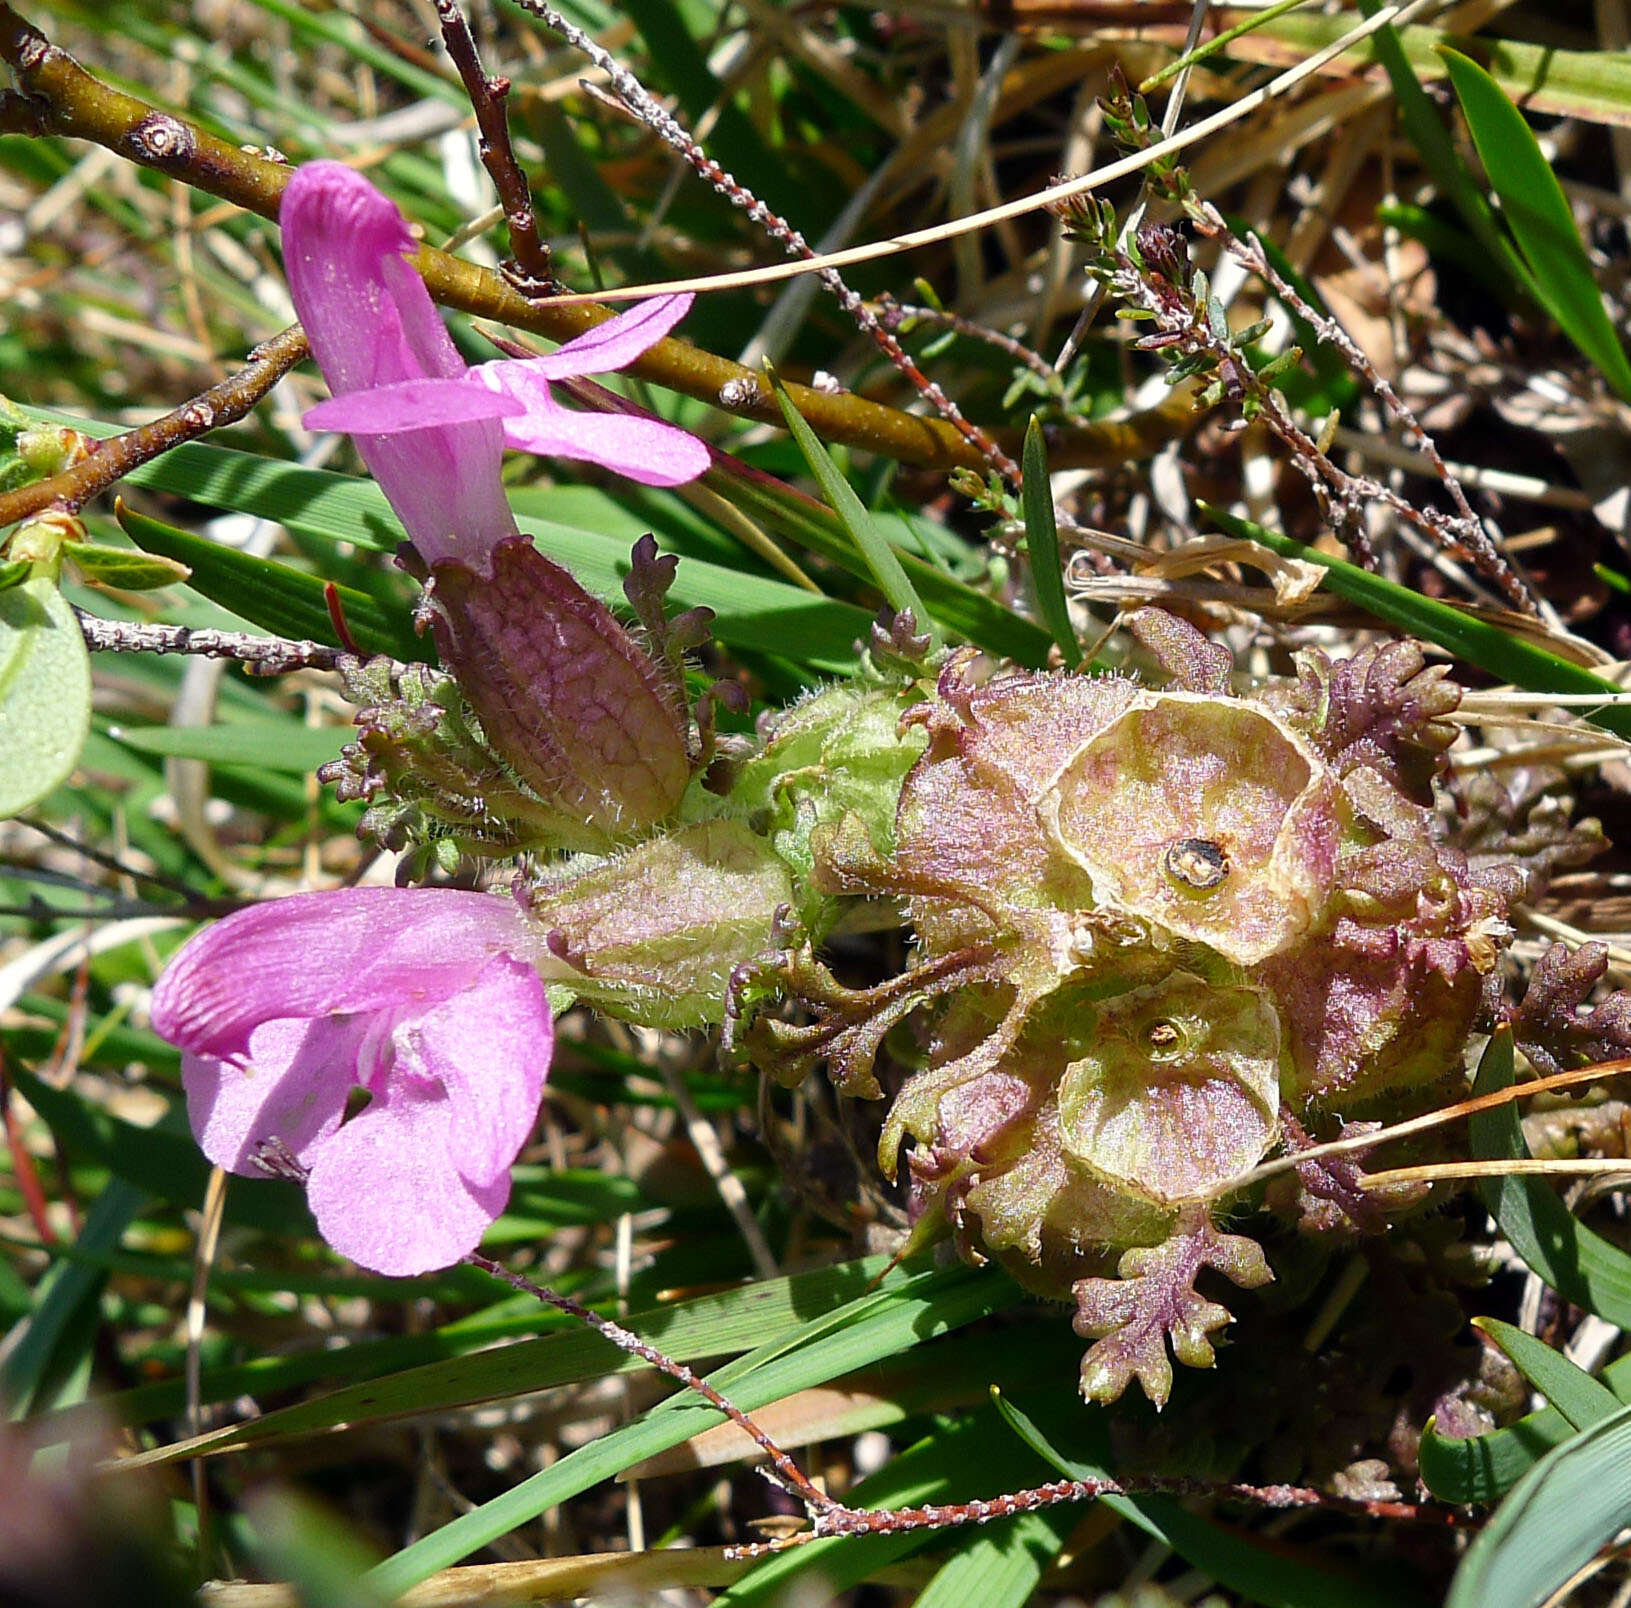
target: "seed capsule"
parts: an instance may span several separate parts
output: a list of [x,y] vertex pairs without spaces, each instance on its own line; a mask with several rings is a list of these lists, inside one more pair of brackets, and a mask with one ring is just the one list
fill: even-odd
[[1163,865],[1168,875],[1183,886],[1197,892],[1208,892],[1218,887],[1229,875],[1228,861],[1222,846],[1208,839],[1188,838],[1170,843],[1164,852]]

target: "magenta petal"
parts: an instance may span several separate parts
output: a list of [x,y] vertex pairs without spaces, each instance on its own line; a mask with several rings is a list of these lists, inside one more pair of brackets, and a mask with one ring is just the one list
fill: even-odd
[[403,258],[418,249],[398,208],[363,176],[337,162],[319,161],[302,167],[291,177],[280,206],[286,272],[292,299],[329,387],[336,395],[402,380],[462,375],[466,368],[417,273],[390,271],[408,267]]
[[518,397],[494,391],[479,381],[463,378],[408,380],[333,397],[309,410],[301,421],[307,430],[380,435],[522,414],[526,406]]
[[413,1075],[413,1069],[441,1083],[448,1095],[449,1144],[461,1174],[473,1183],[489,1184],[505,1175],[534,1130],[553,1043],[553,1025],[543,984],[535,968],[505,956],[492,959],[475,982],[397,1032],[399,1042],[406,1037],[419,1067],[410,1069],[399,1051],[396,1076]]
[[353,1083],[362,1024],[355,1022],[280,1020],[260,1023],[251,1034],[247,1054],[242,1062],[188,1054],[182,1057],[183,1082],[192,1129],[202,1151],[213,1164],[243,1175],[265,1176],[252,1162],[259,1145],[274,1138],[283,1142],[296,1157],[304,1160],[312,1146],[338,1127]]
[[495,954],[527,953],[532,944],[515,904],[483,893],[433,888],[360,888],[300,894],[239,911],[193,937],[173,959],[154,989],[151,1018],[155,1033],[196,1054],[232,1059],[248,1052],[252,1030],[266,1021],[403,1008],[444,998],[472,980]]
[[450,1148],[448,1096],[437,1084],[411,1077],[390,1078],[372,1103],[313,1151],[307,1198],[322,1236],[335,1249],[363,1267],[392,1276],[409,1276],[450,1266],[476,1247],[509,1198],[507,1173],[487,1184],[473,1185],[461,1175]]
[[684,318],[694,299],[690,293],[656,297],[605,321],[546,356],[534,360],[546,378],[563,378],[609,372],[626,367],[663,337]]
[[595,463],[640,483],[656,486],[678,485],[696,478],[708,469],[711,459],[708,447],[695,436],[661,421],[622,415],[557,410],[550,416],[530,411],[523,417],[505,422],[504,432],[507,445],[540,455],[550,455]]
[[[468,371],[408,256],[417,248],[397,207],[360,175],[336,162],[315,162],[297,171],[285,191],[280,211],[289,289],[320,369],[336,397],[407,382],[462,379]],[[428,563],[457,558],[483,571],[494,544],[517,533],[500,482],[503,437],[490,411],[461,423],[382,424],[356,437],[359,453],[401,520],[409,539]]]

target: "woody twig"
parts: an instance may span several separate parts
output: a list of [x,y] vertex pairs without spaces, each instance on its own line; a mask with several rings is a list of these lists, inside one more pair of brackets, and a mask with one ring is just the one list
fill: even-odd
[[[96,79],[11,7],[0,0],[0,60],[10,69],[16,88],[0,93],[0,131],[85,139],[274,221],[290,167],[238,147]],[[944,419],[924,418],[856,396],[789,384],[786,389],[800,412],[821,437],[925,468],[984,467],[985,457]],[[414,261],[434,299],[443,305],[560,341],[573,339],[611,316],[605,307],[527,299],[495,272],[427,246]],[[782,426],[780,410],[751,370],[671,337],[656,344],[629,368],[638,377],[746,417]],[[1121,466],[1150,456],[1192,428],[1197,416],[1187,395],[1123,420],[1085,423],[1059,429],[1050,436],[1050,461],[1056,468]],[[1018,433],[1006,430],[993,436],[1004,452],[1019,452]]]
[[254,349],[243,369],[160,418],[107,441],[93,444],[88,454],[60,473],[0,495],[0,530],[48,508],[76,514],[86,503],[143,464],[182,443],[243,419],[308,352],[305,333],[294,324]]

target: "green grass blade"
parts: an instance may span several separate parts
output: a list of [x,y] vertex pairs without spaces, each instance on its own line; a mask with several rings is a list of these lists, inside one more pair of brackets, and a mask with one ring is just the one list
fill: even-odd
[[1631,1407],[1626,1407],[1548,1453],[1523,1477],[1473,1543],[1461,1565],[1446,1601],[1446,1608],[1540,1608],[1623,1529],[1631,1512]]
[[[1426,94],[1397,30],[1389,23],[1373,36],[1370,47],[1387,72],[1404,128],[1442,195],[1454,206],[1507,286],[1507,296],[1519,289],[1538,295],[1530,275],[1500,228],[1486,198],[1456,149],[1440,114]],[[1359,0],[1359,10],[1368,17],[1380,9],[1381,0]]]
[[[189,584],[198,592],[256,626],[285,637],[335,644],[337,640],[326,602],[324,582],[314,576],[275,561],[251,555],[170,526],[129,509],[121,501],[115,512],[124,531],[142,548],[186,563],[192,571]],[[357,589],[335,586],[338,602],[354,642],[367,654],[385,654],[404,660],[431,658],[429,643],[415,635],[406,610],[391,610]]]
[[1529,1381],[1577,1431],[1615,1414],[1623,1405],[1613,1392],[1552,1347],[1525,1331],[1493,1318],[1478,1318],[1473,1324],[1493,1339]]
[[[1471,1439],[1442,1436],[1430,1420],[1420,1445],[1420,1472],[1430,1491],[1444,1501],[1461,1504],[1494,1502],[1507,1493],[1546,1452],[1570,1439],[1576,1430],[1555,1408],[1549,1407],[1529,1414],[1515,1424]],[[1631,1357],[1624,1357],[1604,1368],[1601,1381],[1620,1403],[1631,1403]]]
[[[1623,1327],[1631,1326],[1631,1257],[1576,1220],[1546,1180],[1532,1176],[1504,1176],[1479,1182],[1485,1204],[1520,1257],[1566,1300]],[[1529,1155],[1515,1107],[1509,1104],[1476,1113],[1469,1120],[1469,1139],[1473,1155],[1481,1159],[1527,1159]],[[1502,1029],[1493,1036],[1483,1056],[1474,1086],[1475,1095],[1509,1087],[1513,1080],[1513,1045],[1510,1030]]]
[[[851,1303],[805,1327],[810,1343],[780,1340],[708,1376],[746,1412],[853,1371],[1014,1303],[1019,1293],[999,1273],[955,1268],[911,1276]],[[394,1595],[588,1488],[720,1421],[720,1415],[687,1392],[667,1399],[635,1422],[595,1441],[399,1552],[373,1573],[373,1584]]]
[[1531,287],[1571,341],[1596,365],[1623,400],[1631,400],[1631,366],[1602,299],[1565,196],[1525,119],[1495,80],[1467,56],[1445,47],[1442,54],[1480,157],[1528,269]]
[[[1040,668],[1047,663],[1051,640],[1048,632],[952,575],[891,542],[893,552],[935,620],[960,638],[1029,667]],[[851,572],[871,578],[871,570],[832,511],[802,493],[764,477],[742,475],[720,483],[716,489],[787,536]],[[874,526],[881,526],[889,516],[873,516]]]
[[292,721],[267,720],[198,727],[111,727],[108,735],[139,752],[201,760],[213,764],[240,764],[303,775],[338,756],[342,745],[354,735],[353,727],[308,728]]
[[1062,558],[1046,458],[1046,450],[1040,421],[1033,415],[1025,433],[1022,466],[1023,476],[1022,497],[1031,574],[1042,616],[1052,633],[1067,666],[1074,667],[1081,663],[1083,652],[1070,616],[1063,580]]
[[[1217,1583],[1266,1608],[1426,1608],[1426,1599],[1409,1577],[1372,1568],[1363,1579],[1327,1566],[1313,1555],[1298,1555],[1194,1513],[1169,1497],[1108,1495],[1098,1499],[1123,1518],[1170,1547]],[[1109,1437],[1103,1415],[1059,1416],[1060,1433],[1044,1434],[1033,1413],[1004,1398],[998,1404],[1011,1428],[1062,1474],[1071,1479],[1111,1479]]]
[[[364,479],[299,466],[230,449],[190,443],[150,463],[130,477],[133,482],[230,511],[271,519],[310,539],[394,551],[406,536],[377,486]],[[866,611],[844,602],[816,596],[785,583],[685,557],[669,599],[674,607],[707,606],[715,610],[714,635],[725,645],[777,653],[823,673],[853,667],[855,639],[865,637],[871,622]],[[550,520],[520,517],[517,526],[592,592],[622,608],[621,582],[629,567],[629,541]]]
[[957,1554],[939,1569],[928,1586],[917,1598],[913,1608],[964,1608],[973,1603],[985,1608],[1022,1608],[1031,1601],[1044,1571],[1062,1549],[1068,1536],[1080,1519],[1070,1506],[1063,1506],[1022,1516],[1004,1525],[980,1529],[962,1539]]
[[[1196,505],[1204,515],[1232,536],[1257,541],[1278,553],[1326,568],[1324,584],[1335,594],[1363,608],[1399,630],[1429,640],[1505,682],[1539,693],[1615,696],[1622,690],[1598,675],[1518,638],[1457,608],[1422,595],[1352,564],[1304,545],[1199,499]],[[1631,707],[1609,707],[1598,710],[1581,709],[1580,716],[1621,737],[1631,737]]]
[[[39,1283],[33,1313],[0,1367],[0,1394],[12,1419],[42,1405],[53,1380],[58,1381],[81,1360],[88,1358],[97,1325],[97,1310],[106,1275],[92,1264],[58,1262]],[[94,1252],[115,1247],[146,1202],[144,1192],[115,1178],[102,1190],[88,1212],[76,1242],[83,1250]]]
[[790,400],[782,384],[772,378],[775,395],[789,429],[823,493],[857,547],[864,556],[881,591],[896,613],[912,612],[920,628],[933,631],[935,626],[894,550],[824,446]]
[[[530,1323],[552,1332],[491,1351],[448,1357],[373,1378],[214,1432],[183,1446],[162,1448],[143,1459],[156,1465],[191,1456],[214,1456],[275,1442],[294,1441],[349,1423],[361,1425],[432,1412],[451,1411],[521,1393],[647,1367],[584,1326],[534,1310]],[[755,1284],[685,1301],[658,1306],[621,1320],[680,1360],[740,1353],[800,1333],[804,1324],[800,1314],[822,1303],[838,1303],[844,1291],[884,1270],[888,1261],[877,1258]]]

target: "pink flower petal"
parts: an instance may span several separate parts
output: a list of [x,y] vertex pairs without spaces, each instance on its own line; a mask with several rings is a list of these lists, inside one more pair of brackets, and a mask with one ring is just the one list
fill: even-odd
[[155,1033],[196,1054],[229,1059],[248,1052],[252,1031],[262,1022],[401,1008],[445,998],[468,984],[495,954],[527,954],[533,945],[516,905],[488,894],[436,888],[359,888],[299,894],[237,912],[195,936],[172,961],[154,989],[151,1018]]
[[411,1047],[411,1058],[399,1050],[394,1076],[437,1080],[447,1092],[448,1145],[460,1174],[474,1184],[490,1184],[504,1176],[533,1132],[553,1047],[553,1025],[543,983],[533,967],[505,956],[492,959],[475,982],[414,1021],[397,1029],[397,1042]]
[[437,1084],[411,1077],[391,1078],[369,1106],[313,1150],[307,1198],[322,1236],[335,1249],[363,1267],[392,1276],[410,1276],[453,1265],[474,1248],[508,1200],[510,1181],[506,1172],[490,1183],[474,1184],[463,1178],[450,1147],[451,1126],[448,1093]]
[[[401,212],[365,178],[336,162],[316,162],[303,167],[290,179],[280,209],[288,287],[319,366],[335,397],[408,382],[463,379],[467,371],[422,281],[407,259],[416,249]],[[517,532],[501,484],[502,435],[491,414],[485,412],[464,422],[402,429],[401,435],[359,434],[357,448],[426,563],[455,558],[483,572],[493,545]]]
[[607,320],[560,347],[556,352],[535,360],[545,377],[557,379],[609,372],[626,367],[667,334],[683,319],[694,299],[690,293],[653,298]]
[[334,397],[305,413],[302,422],[307,430],[380,435],[524,414],[526,405],[518,398],[463,377],[451,380],[438,378],[402,381]]
[[506,444],[533,453],[592,462],[639,483],[654,486],[673,486],[693,480],[708,469],[711,460],[708,448],[697,438],[680,429],[657,420],[606,414],[562,412],[562,418],[573,421],[569,429],[556,428],[556,422],[530,414],[505,425]]
[[183,1081],[192,1131],[211,1163],[241,1175],[265,1176],[253,1159],[261,1143],[280,1139],[296,1157],[305,1160],[312,1147],[338,1128],[350,1089],[354,1086],[358,1044],[364,1027],[359,1021],[299,1020],[264,1021],[251,1032],[248,1053],[241,1063],[191,1054],[183,1055]]
[[321,371],[335,395],[409,379],[462,376],[466,369],[422,282],[403,260],[418,249],[399,210],[362,175],[338,163],[323,160],[302,167],[290,180],[280,206],[286,271],[291,295]]

